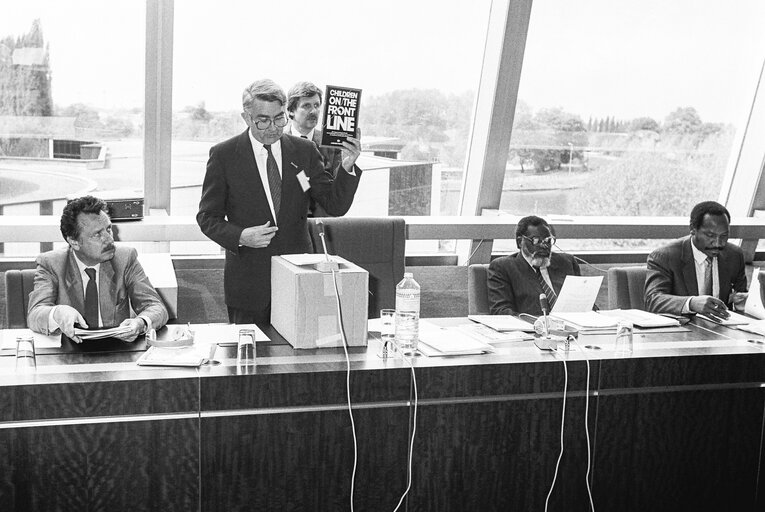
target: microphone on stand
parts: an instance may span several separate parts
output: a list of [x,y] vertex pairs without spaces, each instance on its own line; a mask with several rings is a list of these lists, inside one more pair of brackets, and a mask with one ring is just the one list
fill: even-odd
[[330,272],[339,270],[339,266],[337,262],[330,259],[328,254],[327,247],[325,242],[325,238],[324,225],[323,221],[317,220],[317,225],[319,229],[319,235],[321,240],[324,253],[326,259],[313,265],[316,271],[323,272]]
[[549,308],[549,303],[548,299],[544,293],[539,294],[539,301],[540,307],[542,311],[544,324],[544,333],[546,338],[549,338],[549,332],[548,321],[547,316]]

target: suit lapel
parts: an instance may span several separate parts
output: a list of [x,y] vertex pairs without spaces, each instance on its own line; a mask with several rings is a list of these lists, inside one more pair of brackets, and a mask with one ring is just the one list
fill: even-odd
[[289,136],[282,136],[281,141],[282,165],[282,181],[281,185],[282,195],[281,206],[278,220],[282,221],[284,216],[292,212],[296,211],[295,204],[303,193],[298,181],[297,175],[300,171],[300,163],[295,161],[295,156],[296,152],[294,144]]
[[699,293],[696,272],[695,262],[691,245],[690,235],[681,245],[681,258],[683,279],[689,295],[698,295]]
[[84,311],[84,291],[82,278],[73,253],[72,249],[69,249],[68,253],[66,270],[65,285],[66,289],[69,290],[69,297],[71,302],[71,306],[78,311]]
[[728,299],[731,292],[731,287],[732,279],[729,273],[730,268],[729,261],[729,253],[724,249],[719,254],[717,259],[720,294],[719,298],[725,302],[728,302]]

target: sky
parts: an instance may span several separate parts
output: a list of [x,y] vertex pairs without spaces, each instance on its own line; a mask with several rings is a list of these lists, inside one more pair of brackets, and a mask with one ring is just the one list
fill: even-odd
[[[269,77],[287,89],[298,80],[360,88],[363,98],[405,88],[439,89],[449,94],[478,89],[490,0],[389,0],[379,3],[339,0],[327,4],[304,0],[283,0],[270,15],[258,1],[218,0],[211,2],[176,0],[174,34],[174,110],[204,102],[209,110],[239,110],[242,89],[255,79]],[[679,106],[695,106],[704,121],[739,123],[749,104],[765,55],[765,0],[534,0],[528,36],[519,97],[534,109],[558,106],[583,118],[613,116],[624,120],[647,115],[660,121]],[[145,3],[140,0],[19,0],[0,17],[0,36],[25,34],[34,19],[41,18],[44,35],[50,46],[54,103],[64,106],[78,101],[102,108],[143,107],[144,88]]]

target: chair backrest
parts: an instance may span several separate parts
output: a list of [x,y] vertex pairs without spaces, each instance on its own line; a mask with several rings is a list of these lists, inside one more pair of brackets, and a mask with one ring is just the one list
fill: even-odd
[[368,310],[369,318],[378,318],[380,309],[395,308],[395,287],[402,278],[405,270],[405,222],[403,218],[391,217],[378,218],[356,217],[329,217],[309,219],[309,230],[315,254],[323,252],[319,225],[319,221],[323,224],[327,249],[330,254],[337,255],[369,271],[369,297]]
[[27,324],[26,317],[29,300],[29,295],[33,288],[34,282],[35,269],[25,269],[21,270],[9,270],[5,272],[6,312],[6,324],[8,328],[26,328]]
[[488,277],[488,264],[473,264],[468,266],[468,314],[489,314],[490,309],[489,306],[487,281]]
[[609,309],[645,309],[644,295],[647,270],[647,266],[616,267],[608,268],[607,278],[608,280],[608,295]]

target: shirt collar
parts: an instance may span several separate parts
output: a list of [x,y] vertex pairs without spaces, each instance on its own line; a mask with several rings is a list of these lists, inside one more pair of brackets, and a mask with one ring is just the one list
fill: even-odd
[[87,265],[79,259],[74,251],[72,249],[72,253],[74,256],[75,261],[79,270],[81,274],[85,273],[85,269],[88,268],[95,268],[97,273],[100,269],[100,263],[90,266]]
[[[253,149],[256,152],[261,153],[266,152],[263,143],[259,142],[253,135],[251,129],[248,129],[248,135],[250,139]],[[281,139],[271,144],[272,152],[276,148],[280,148]]]
[[294,121],[290,120],[290,123],[288,124],[289,130],[289,134],[299,137],[304,137],[308,139],[309,140],[313,140],[314,132],[315,132],[315,128],[310,130],[309,133],[304,136],[298,131],[299,130],[294,129],[293,124]]
[[[691,245],[694,258],[695,262],[700,265],[706,262],[708,256],[703,252],[696,247],[692,240],[690,240],[690,245]],[[717,258],[715,257],[713,260]]]

